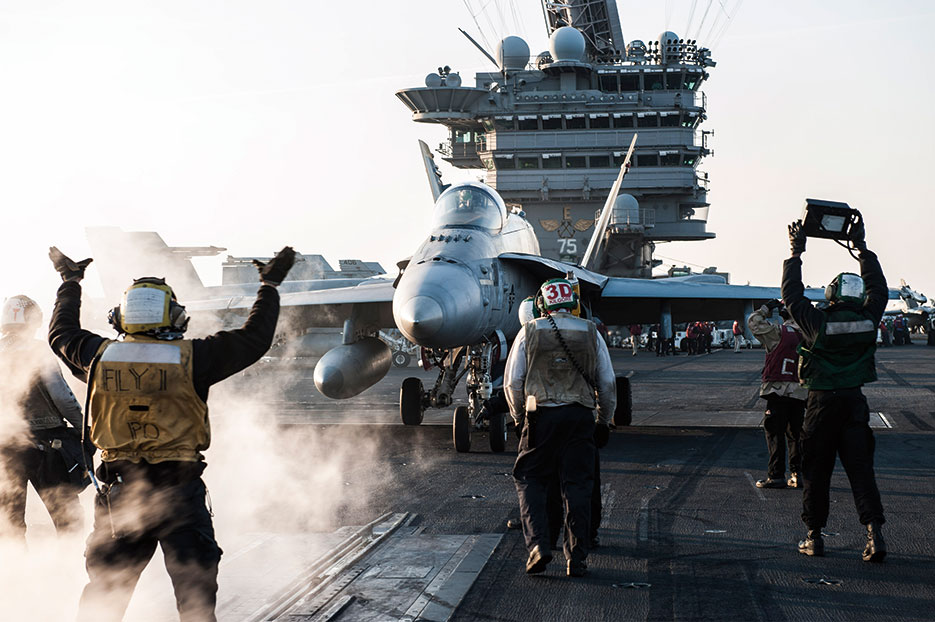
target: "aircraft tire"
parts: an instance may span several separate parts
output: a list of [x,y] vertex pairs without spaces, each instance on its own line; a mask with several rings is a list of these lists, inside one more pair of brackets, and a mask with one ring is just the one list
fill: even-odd
[[630,379],[622,376],[616,376],[616,398],[617,402],[613,418],[614,424],[619,427],[628,426],[632,423],[632,395]]
[[489,426],[489,436],[490,448],[493,453],[500,453],[504,451],[506,447],[507,433],[507,428],[505,418],[505,413],[502,412],[490,413]]
[[394,366],[402,368],[406,367],[410,364],[411,357],[408,353],[400,350],[394,352],[392,358]]
[[454,409],[453,424],[453,440],[455,448],[458,453],[466,453],[470,451],[471,443],[471,425],[469,409],[465,406],[459,406]]
[[408,426],[415,426],[421,424],[423,418],[424,410],[422,406],[423,386],[421,380],[415,377],[410,377],[403,380],[400,391],[400,415],[404,424]]

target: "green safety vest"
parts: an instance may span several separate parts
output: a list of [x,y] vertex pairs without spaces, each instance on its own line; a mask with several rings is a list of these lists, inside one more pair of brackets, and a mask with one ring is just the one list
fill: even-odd
[[857,387],[876,380],[875,358],[877,326],[874,321],[852,307],[844,307],[836,309],[830,309],[815,341],[810,347],[804,342],[797,348],[800,355],[798,370],[801,384],[808,389],[821,390],[831,390]]

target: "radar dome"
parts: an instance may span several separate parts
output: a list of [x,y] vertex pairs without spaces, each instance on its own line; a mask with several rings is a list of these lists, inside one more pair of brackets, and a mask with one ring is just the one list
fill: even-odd
[[456,88],[461,86],[462,82],[459,73],[453,72],[448,74],[445,78],[445,86],[452,87]]
[[431,73],[426,76],[425,81],[426,87],[433,88],[439,88],[442,84],[442,79],[440,75],[436,73]]
[[633,225],[640,224],[640,217],[639,204],[636,198],[629,194],[620,194],[615,201],[612,211],[610,221],[612,224]]
[[571,61],[574,62],[582,62],[584,58],[585,48],[585,39],[582,33],[575,28],[569,26],[565,26],[554,31],[550,38],[549,49],[551,55],[555,62]]
[[519,71],[525,69],[530,57],[530,50],[528,45],[522,38],[515,36],[508,36],[500,41],[497,50],[497,57],[499,66],[501,71]]

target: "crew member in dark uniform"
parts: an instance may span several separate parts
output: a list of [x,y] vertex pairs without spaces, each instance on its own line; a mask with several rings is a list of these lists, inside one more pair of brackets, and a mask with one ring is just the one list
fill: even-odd
[[0,434],[0,534],[8,530],[21,539],[25,539],[27,486],[31,482],[46,507],[59,534],[78,531],[82,526],[82,511],[78,495],[90,481],[85,472],[81,452],[81,434],[82,416],[80,406],[64,379],[58,363],[45,341],[33,338],[42,323],[42,312],[34,300],[22,295],[9,297],[4,303],[0,320],[0,367],[3,371],[3,381],[0,385],[0,401],[3,424]]
[[591,525],[591,503],[594,489],[595,439],[594,407],[598,416],[599,439],[606,443],[616,401],[615,379],[607,346],[592,322],[571,314],[578,306],[578,300],[570,282],[563,278],[545,282],[540,291],[542,317],[526,323],[515,339],[507,361],[504,386],[511,414],[518,425],[525,420],[513,473],[520,505],[520,512],[528,555],[526,573],[542,573],[551,559],[547,502],[549,484],[557,472],[561,480],[561,491],[566,511],[564,547],[568,576],[586,575]]
[[188,320],[185,310],[162,279],[148,277],[135,280],[108,318],[123,339],[109,340],[81,328],[79,320],[81,289],[79,283],[91,258],[76,263],[53,247],[49,255],[64,282],[59,288],[48,337],[53,350],[77,376],[88,383],[90,438],[101,451],[102,463],[96,472],[101,485],[95,506],[94,527],[86,546],[86,567],[90,579],[80,599],[78,620],[121,620],[139,576],[154,554],[157,545],[161,545],[182,621],[215,621],[218,564],[222,553],[216,541],[201,474],[206,466],[202,452],[211,444],[207,402],[209,387],[256,362],[269,348],[273,339],[279,312],[278,286],[294,262],[295,252],[287,246],[266,264],[257,263],[262,283],[244,327],[198,339],[183,339]]
[[800,345],[799,378],[809,391],[804,422],[800,437],[804,488],[802,517],[808,529],[807,537],[799,543],[799,551],[808,555],[824,555],[821,530],[826,524],[829,511],[829,491],[836,453],[840,458],[850,482],[860,521],[867,528],[867,543],[862,556],[864,561],[876,562],[884,560],[886,548],[881,529],[885,519],[873,469],[874,437],[869,425],[869,408],[860,386],[877,379],[875,367],[876,332],[888,300],[887,284],[876,255],[867,249],[862,223],[851,234],[852,245],[858,250],[861,274],[841,273],[826,287],[825,296],[830,304],[824,309],[817,309],[805,298],[801,274],[801,254],[805,251],[806,237],[799,220],[789,226],[792,256],[783,263],[782,297],[791,315],[801,329],[804,342]]
[[[797,348],[801,340],[796,324],[779,300],[771,300],[749,316],[747,323],[752,335],[763,344],[767,351],[761,378],[760,397],[766,400],[767,406],[763,423],[769,454],[767,478],[756,482],[758,488],[796,488],[800,486],[798,475],[801,465],[799,446],[799,437],[803,421],[807,391],[799,382],[797,371],[798,354]],[[777,307],[783,320],[782,324],[771,323],[768,318]],[[790,478],[785,480],[786,450],[788,442]]]

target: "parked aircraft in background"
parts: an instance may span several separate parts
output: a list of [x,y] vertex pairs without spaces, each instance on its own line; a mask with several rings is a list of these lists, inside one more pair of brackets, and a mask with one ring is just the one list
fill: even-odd
[[889,288],[889,301],[885,312],[887,316],[903,315],[907,318],[910,330],[925,329],[928,317],[935,312],[935,308],[929,302],[926,296],[910,288],[905,281],[901,279],[899,288]]

